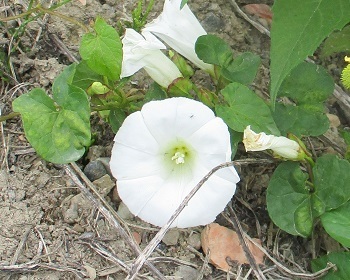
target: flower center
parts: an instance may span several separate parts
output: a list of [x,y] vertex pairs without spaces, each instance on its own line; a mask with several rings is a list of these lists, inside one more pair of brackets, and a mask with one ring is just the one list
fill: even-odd
[[170,159],[175,160],[176,164],[181,164],[185,163],[185,154],[181,152],[176,152],[174,156]]
[[191,167],[194,162],[195,158],[195,152],[189,144],[182,140],[177,140],[165,146],[164,153],[165,166],[169,167],[171,171],[172,170],[182,170]]

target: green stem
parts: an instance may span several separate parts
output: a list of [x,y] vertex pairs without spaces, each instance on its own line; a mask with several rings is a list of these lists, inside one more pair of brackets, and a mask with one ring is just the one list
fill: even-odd
[[121,103],[114,103],[112,104],[110,103],[106,105],[98,105],[92,106],[90,107],[92,111],[103,111],[105,110],[120,109],[124,107],[119,104]]
[[130,96],[126,98],[128,102],[129,102],[140,99],[144,98],[144,95],[142,94],[136,94],[131,96]]
[[7,115],[1,116],[0,117],[0,122],[7,121],[5,120],[11,119],[15,117],[20,115],[20,113],[18,112],[12,112]]

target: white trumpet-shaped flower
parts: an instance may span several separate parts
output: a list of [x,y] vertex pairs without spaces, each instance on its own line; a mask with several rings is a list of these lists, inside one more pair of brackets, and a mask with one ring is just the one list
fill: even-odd
[[263,132],[259,133],[254,132],[248,125],[244,131],[243,142],[245,146],[246,151],[261,151],[269,149],[273,151],[277,155],[284,158],[292,160],[298,160],[305,154],[299,144],[295,141],[282,136],[267,135]]
[[[157,101],[153,101],[144,105],[141,110],[128,116],[115,136],[110,165],[112,173],[117,180],[118,193],[131,212],[145,221],[157,226],[164,226],[185,197],[212,168],[220,164],[231,160],[230,136],[226,124],[211,111],[208,107],[197,101],[181,97]],[[219,171],[209,178],[189,202],[171,226],[182,228],[208,224],[221,212],[234,194],[239,177],[233,166]]]
[[162,13],[154,20],[146,25],[143,30],[151,32],[154,34],[176,51],[188,59],[198,67],[210,73],[213,72],[213,65],[205,63],[201,60],[200,60],[195,52],[195,44],[199,36],[208,34],[206,32],[190,9],[187,4],[181,9],[180,8],[181,0],[165,0]]
[[166,49],[165,45],[156,38],[155,36],[148,32],[143,32],[142,35],[138,33],[133,29],[127,27],[123,40],[122,38],[123,48],[123,56],[121,78],[130,76],[142,68],[144,68],[151,78],[160,85],[166,88],[176,79],[183,76],[182,75],[179,70],[173,62],[166,56],[162,53],[161,49]]

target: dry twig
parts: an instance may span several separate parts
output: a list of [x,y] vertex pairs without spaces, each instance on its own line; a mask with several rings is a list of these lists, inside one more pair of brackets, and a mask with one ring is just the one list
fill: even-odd
[[173,214],[170,218],[168,222],[162,227],[152,240],[145,248],[143,251],[134,262],[133,267],[132,265],[131,271],[126,279],[130,280],[135,278],[138,272],[159,243],[161,241],[171,225],[186,206],[190,200],[207,180],[216,172],[220,169],[235,165],[236,166],[247,164],[258,163],[272,163],[273,161],[265,159],[258,160],[252,159],[248,159],[244,160],[239,160],[231,162],[224,163],[217,166],[210,170],[206,176],[202,178],[202,179],[191,191],[184,199],[180,205]]
[[[64,165],[64,168],[67,174],[73,181],[84,195],[103,215],[106,219],[118,232],[121,236],[129,245],[133,249],[136,254],[142,254],[142,253],[139,247],[132,238],[128,234],[120,224],[116,218],[117,215],[114,210],[97,191],[93,184],[89,180],[81,171],[79,167],[74,163],[69,164],[78,172],[80,176],[85,182],[88,186],[98,198],[97,200],[85,187],[73,171],[68,165]],[[165,277],[154,267],[155,266],[148,261],[145,263],[153,274],[160,279],[165,280]],[[101,201],[103,204],[102,206]]]

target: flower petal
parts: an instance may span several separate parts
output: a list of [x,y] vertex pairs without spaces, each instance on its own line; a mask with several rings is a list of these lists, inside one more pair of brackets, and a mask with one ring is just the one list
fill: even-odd
[[114,139],[115,143],[119,143],[134,149],[140,151],[154,155],[157,155],[159,152],[159,143],[155,140],[153,136],[148,129],[143,120],[141,112],[135,112],[128,116],[124,121]]
[[[208,122],[203,126],[192,134],[188,139],[189,143],[191,143],[192,147],[196,150],[198,154],[202,153],[203,154],[220,154],[227,155],[227,154],[231,155],[230,142],[230,135],[226,124],[220,118],[216,117]],[[226,158],[225,161],[230,161],[230,158]]]
[[123,45],[123,56],[121,78],[130,76],[142,68],[146,70],[153,80],[154,80],[163,87],[168,87],[171,82],[182,76],[179,70],[171,60],[159,50],[166,48],[156,37],[149,32],[143,32],[143,36],[132,29],[127,28],[124,37],[122,41]]
[[166,176],[166,170],[163,163],[163,157],[159,155],[150,154],[124,145],[124,144],[113,145],[111,160],[110,163],[111,170],[114,176],[119,180],[127,180],[151,176],[151,175]]
[[185,98],[180,97],[178,98],[172,98],[160,101],[153,101],[144,105],[141,111],[146,125],[156,140],[160,143],[168,144],[168,142],[178,138],[186,139],[190,135],[198,130],[209,121],[215,118],[213,111],[211,110],[200,102]]
[[152,32],[153,33],[165,42],[176,51],[191,61],[197,66],[202,69],[212,71],[213,69],[213,65],[208,64],[199,59],[195,51],[195,43],[199,36],[207,34],[206,32],[190,9],[187,4],[181,9],[180,8],[181,0],[165,0],[163,11],[158,18],[147,24],[143,30]]

